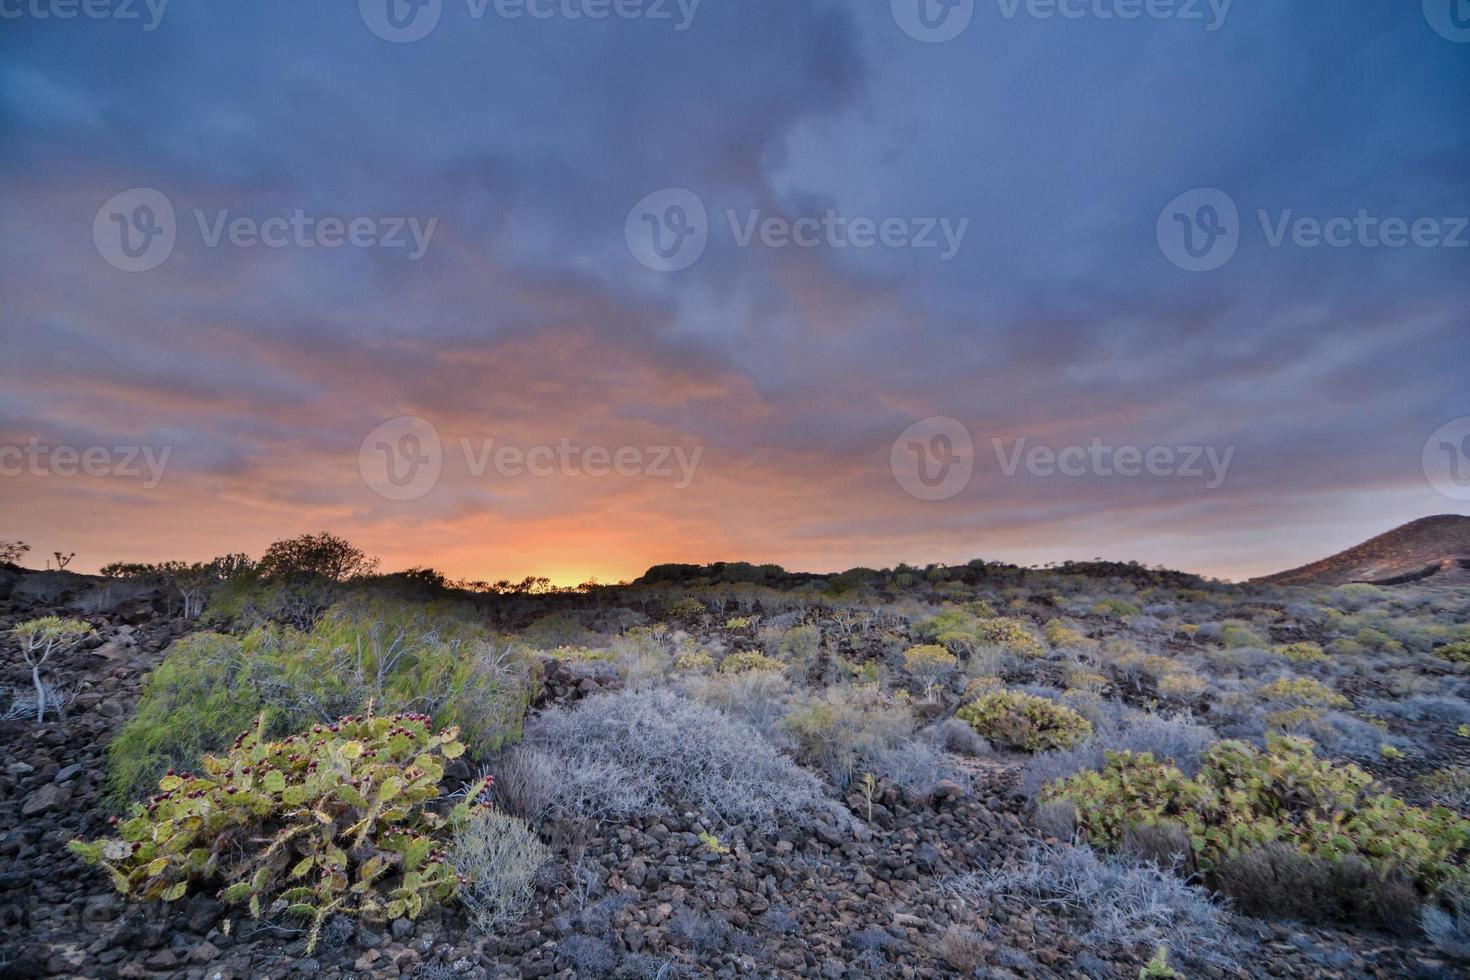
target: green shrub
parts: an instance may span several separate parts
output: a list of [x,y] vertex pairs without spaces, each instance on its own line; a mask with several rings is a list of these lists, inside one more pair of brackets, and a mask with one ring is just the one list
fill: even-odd
[[1294,662],[1301,663],[1320,662],[1328,659],[1320,645],[1314,642],[1297,642],[1288,645],[1278,646],[1276,652]]
[[1169,965],[1167,947],[1160,946],[1153,957],[1140,971],[1138,975],[1139,980],[1182,980],[1182,976]]
[[1258,694],[1266,701],[1296,706],[1340,708],[1350,707],[1351,701],[1315,679],[1302,677],[1284,677],[1260,687]]
[[1089,611],[1094,615],[1109,618],[1121,618],[1127,616],[1138,615],[1139,609],[1135,605],[1117,598],[1108,598],[1095,603]]
[[890,696],[874,685],[830,687],[818,696],[806,699],[790,710],[783,720],[783,726],[806,759],[822,767],[839,787],[844,787],[853,779],[860,763],[867,764],[879,753],[912,735],[914,722],[905,691]]
[[203,753],[223,751],[235,735],[263,713],[269,735],[279,736],[311,724],[363,711],[370,701],[383,711],[428,713],[440,725],[459,725],[475,754],[484,754],[517,737],[533,691],[529,666],[485,629],[430,607],[381,600],[335,607],[307,633],[281,626],[257,627],[238,637],[200,632],[179,640],[159,667],[146,678],[138,709],[108,749],[109,786],[113,803],[122,805],[146,790],[165,770],[194,768]]
[[685,596],[670,604],[667,617],[671,620],[695,621],[704,616],[706,610],[702,602],[693,596]]
[[1005,618],[986,618],[978,621],[976,632],[982,644],[999,646],[1022,656],[1039,657],[1045,653],[1045,649],[1020,620]]
[[699,650],[680,654],[674,664],[674,668],[679,671],[694,672],[704,672],[714,669],[714,658],[707,651]]
[[781,661],[753,651],[730,654],[725,657],[720,666],[721,673],[739,673],[751,671],[770,671],[781,672],[785,670],[786,664]]
[[433,734],[425,715],[350,716],[278,742],[267,740],[265,718],[239,737],[224,758],[203,757],[204,774],[168,773],[147,805],[135,804],[113,839],[69,844],[84,861],[105,867],[118,891],[132,900],[179,900],[193,883],[222,882],[221,900],[247,903],[255,919],[278,897],[287,903],[287,913],[311,920],[308,952],[314,949],[323,922],[335,913],[377,921],[413,917],[456,894],[459,879],[445,863],[442,848],[452,830],[464,822],[484,782],[446,816],[428,808],[439,796],[444,764],[465,752],[453,727]]
[[1437,647],[1432,651],[1435,656],[1452,663],[1470,665],[1470,642],[1459,642]]
[[1047,699],[1012,690],[999,690],[981,696],[975,701],[960,708],[955,717],[969,724],[978,734],[995,743],[1030,752],[1051,751],[1069,748],[1088,738],[1092,732],[1092,724],[1075,711]]
[[1239,621],[1226,621],[1221,632],[1221,640],[1227,648],[1260,647],[1265,645],[1265,639],[1247,624]]
[[617,658],[613,651],[604,649],[596,650],[579,646],[561,646],[548,651],[542,651],[545,655],[557,660],[572,662],[615,662]]
[[970,637],[973,642],[977,621],[976,617],[960,607],[947,606],[934,616],[913,623],[913,632],[919,638],[929,642],[943,642],[940,637],[965,635]]
[[820,645],[820,634],[818,628],[812,625],[802,625],[788,630],[781,635],[778,645],[778,653],[781,660],[805,670],[809,669],[815,661]]
[[1047,643],[1056,648],[1095,648],[1098,644],[1079,631],[1068,626],[1058,619],[1054,619],[1047,622],[1043,628],[1043,632]]
[[1207,873],[1237,854],[1278,841],[1325,860],[1361,859],[1379,874],[1405,873],[1427,893],[1459,871],[1470,852],[1470,822],[1444,807],[1424,810],[1391,795],[1368,793],[1373,777],[1355,765],[1339,765],[1315,758],[1310,740],[1268,735],[1265,752],[1239,741],[1223,741],[1206,750],[1199,775],[1192,780],[1171,764],[1157,762],[1150,753],[1107,753],[1104,770],[1082,772],[1049,785],[1043,792],[1043,801],[1065,801],[1075,807],[1081,827],[1094,843],[1117,848],[1130,826],[1175,822],[1188,831],[1198,867]]

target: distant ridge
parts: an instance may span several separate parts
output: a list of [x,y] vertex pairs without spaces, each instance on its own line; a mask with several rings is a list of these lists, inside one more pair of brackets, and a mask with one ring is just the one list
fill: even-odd
[[1439,515],[1413,521],[1361,544],[1311,564],[1251,580],[1262,583],[1284,585],[1339,585],[1357,582],[1391,585],[1424,580],[1470,582],[1470,517],[1455,515]]

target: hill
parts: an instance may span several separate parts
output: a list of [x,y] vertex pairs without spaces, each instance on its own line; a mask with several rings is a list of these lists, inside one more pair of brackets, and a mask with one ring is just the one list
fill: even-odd
[[1416,520],[1347,550],[1310,564],[1253,580],[1267,584],[1328,586],[1359,582],[1389,585],[1434,578],[1436,582],[1470,580],[1470,517],[1455,515],[1439,515]]

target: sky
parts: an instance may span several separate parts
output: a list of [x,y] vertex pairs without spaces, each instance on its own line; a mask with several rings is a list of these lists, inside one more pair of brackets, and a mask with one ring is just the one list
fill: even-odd
[[32,566],[59,550],[85,572],[111,561],[202,560],[323,528],[349,537],[393,569],[429,564],[455,577],[619,581],[662,561],[750,560],[810,571],[984,558],[1029,563],[1109,557],[1239,579],[1305,563],[1418,516],[1470,512],[1470,25],[1465,0],[1321,4],[1164,0],[259,0],[0,0],[0,540],[26,540]]

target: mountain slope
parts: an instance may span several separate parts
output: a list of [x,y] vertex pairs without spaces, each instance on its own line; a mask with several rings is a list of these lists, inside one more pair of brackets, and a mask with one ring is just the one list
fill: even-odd
[[1282,585],[1337,585],[1355,582],[1390,584],[1433,578],[1437,581],[1470,580],[1470,516],[1440,515],[1416,520],[1347,550],[1310,564],[1253,580],[1257,582]]

